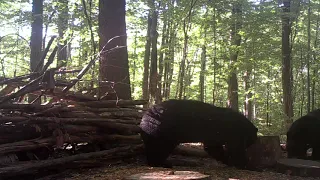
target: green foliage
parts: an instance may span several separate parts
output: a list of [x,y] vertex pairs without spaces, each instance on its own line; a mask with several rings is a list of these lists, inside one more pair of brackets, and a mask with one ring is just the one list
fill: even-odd
[[[186,87],[185,94],[187,99],[198,99],[200,94],[199,78],[201,70],[201,49],[204,44],[207,50],[206,55],[205,86],[205,101],[212,102],[214,98],[216,106],[225,106],[227,102],[228,79],[230,72],[230,51],[238,51],[238,59],[234,66],[237,70],[239,90],[239,98],[240,112],[244,109],[245,97],[249,92],[253,93],[252,99],[254,106],[254,122],[259,128],[261,134],[284,134],[282,100],[282,93],[281,70],[282,66],[281,47],[281,10],[279,1],[271,0],[266,1],[220,0],[198,0],[188,16],[192,0],[165,0],[156,2],[155,10],[159,12],[158,33],[158,53],[163,52],[165,55],[164,62],[173,61],[173,79],[170,88],[170,98],[176,98],[180,64],[182,57],[184,37],[183,26],[183,21],[190,18],[191,28],[188,32],[188,48],[185,83]],[[315,85],[315,108],[319,108],[320,104],[319,83],[319,49],[318,34],[320,15],[320,5],[318,1],[311,1],[311,46],[312,52],[307,52],[307,3],[301,3],[299,7],[295,0],[290,16],[293,20],[292,27],[292,59],[294,110],[295,119],[306,113],[306,62],[311,61],[311,80]],[[1,0],[0,5],[0,77],[12,77],[28,73],[30,52],[29,48],[31,16],[31,1],[23,0],[16,2]],[[99,5],[97,0],[89,1],[85,0],[86,4],[82,4],[82,1],[73,0],[68,2],[68,21],[66,33],[63,39],[71,44],[70,58],[67,62],[67,68],[82,69],[91,59],[96,57],[98,51],[94,52],[87,18],[84,14],[85,6],[93,27],[94,39],[95,46],[99,44],[98,33],[98,9]],[[143,63],[147,30],[147,20],[149,9],[148,0],[139,1],[135,0],[127,0],[126,10],[127,37],[130,73],[133,99],[138,99],[142,97]],[[44,4],[44,26],[48,25],[48,35],[57,35],[59,19],[57,13],[61,5],[58,0],[46,0]],[[230,45],[230,28],[236,17],[232,17],[232,5],[237,2],[241,2],[242,8],[241,26],[239,32],[242,39],[240,47]],[[76,91],[93,86],[98,87],[98,64],[84,76],[83,81],[76,86]],[[174,28],[174,36],[170,44],[161,44],[162,36],[169,37],[168,32],[162,32],[162,27],[165,22]],[[245,90],[243,74],[251,69],[249,90]],[[168,56],[169,48],[174,46],[174,57]],[[307,59],[307,53],[312,53],[311,59]],[[74,77],[74,74],[67,77]]]

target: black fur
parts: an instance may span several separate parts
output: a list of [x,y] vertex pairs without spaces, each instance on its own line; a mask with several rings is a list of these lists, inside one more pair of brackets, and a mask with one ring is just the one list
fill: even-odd
[[[258,129],[243,115],[228,108],[222,108],[198,101],[188,100],[169,100],[157,105],[151,107],[144,115],[140,124],[141,130],[141,136],[145,145],[148,164],[152,166],[163,166],[167,167],[171,165],[166,164],[166,160],[175,147],[180,143],[200,142],[204,142],[204,149],[214,158],[226,164],[240,168],[245,168],[247,163],[246,152],[246,148],[253,144],[257,138],[257,133]],[[225,144],[226,150],[222,149]]]

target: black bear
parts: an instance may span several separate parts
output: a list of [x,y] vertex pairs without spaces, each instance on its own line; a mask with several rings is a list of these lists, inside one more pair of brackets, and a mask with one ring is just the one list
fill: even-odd
[[320,160],[320,109],[317,109],[301,117],[295,121],[293,123],[289,129],[287,133],[287,143],[286,147],[287,147],[288,158],[308,159],[307,154],[307,150],[312,147],[312,152],[311,159],[314,160]]
[[152,107],[145,113],[140,124],[141,134],[145,147],[148,164],[151,166],[162,166],[167,167],[171,166],[165,160],[179,143],[203,142],[205,151],[214,158],[228,165],[240,168],[246,168],[247,162],[246,149],[256,141],[258,129],[243,115],[229,108],[223,108],[214,106],[200,101],[186,100],[168,100]]

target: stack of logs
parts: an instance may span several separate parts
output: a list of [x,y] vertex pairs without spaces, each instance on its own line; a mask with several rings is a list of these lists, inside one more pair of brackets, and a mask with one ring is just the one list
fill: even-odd
[[[59,164],[71,161],[85,159],[92,157],[104,156],[108,155],[111,157],[118,153],[131,152],[141,152],[142,147],[142,142],[138,134],[139,130],[138,125],[141,119],[143,111],[142,105],[146,104],[147,100],[105,100],[99,101],[95,100],[87,101],[64,101],[53,103],[46,105],[28,104],[6,103],[0,104],[0,175],[6,175],[22,171],[21,166],[17,166],[17,161],[28,160],[38,160],[39,164],[33,162],[28,165],[23,165],[26,171],[31,168],[42,167]],[[82,96],[75,93],[69,93],[69,100],[70,96],[77,97]],[[59,154],[58,152],[64,152]]]

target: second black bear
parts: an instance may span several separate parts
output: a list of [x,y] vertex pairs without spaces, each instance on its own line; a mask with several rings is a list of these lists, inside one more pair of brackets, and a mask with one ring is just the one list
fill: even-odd
[[287,133],[287,142],[286,149],[287,147],[288,158],[308,159],[307,154],[307,150],[312,147],[312,154],[311,159],[314,160],[320,160],[320,109],[317,109],[301,117],[295,121],[293,123],[289,129]]
[[[226,164],[240,168],[246,168],[247,162],[246,149],[256,141],[258,129],[243,115],[228,108],[221,108],[203,102],[190,100],[168,100],[152,107],[145,113],[140,124],[141,134],[145,147],[148,164],[151,166],[166,166],[166,160],[173,150],[179,143],[202,142],[206,151],[214,158]],[[223,147],[224,144],[226,148],[226,153]]]

